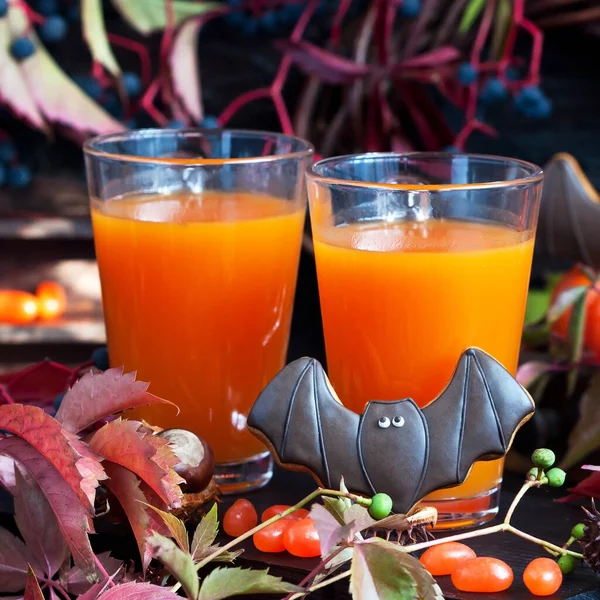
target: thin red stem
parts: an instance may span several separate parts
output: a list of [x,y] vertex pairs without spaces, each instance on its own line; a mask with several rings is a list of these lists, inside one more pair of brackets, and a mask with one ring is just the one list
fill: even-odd
[[37,24],[41,24],[45,22],[46,18],[42,15],[33,10],[25,1],[21,0],[17,0],[14,4],[20,8],[25,12],[28,19],[31,23]]
[[233,100],[219,116],[219,125],[222,126],[226,125],[236,112],[240,110],[245,105],[257,99],[270,97],[270,90],[266,88],[260,88],[255,90],[251,90],[242,94]]
[[340,0],[338,7],[332,21],[330,39],[332,46],[337,46],[340,44],[341,32],[341,25],[351,5],[352,0]]
[[109,41],[114,44],[137,54],[140,62],[141,76],[144,86],[149,85],[152,75],[152,68],[150,56],[148,50],[143,44],[120,35],[109,33],[108,36]]
[[543,44],[543,32],[535,26],[531,21],[524,19],[521,23],[521,27],[531,35],[532,39],[532,47],[529,71],[528,83],[532,85],[537,85],[540,79],[539,75],[541,63]]
[[161,41],[160,50],[160,60],[161,86],[163,101],[167,107],[171,105],[173,98],[170,82],[168,66],[168,57],[173,43],[175,26],[175,13],[173,0],[165,0],[165,16],[166,24]]
[[290,117],[289,112],[282,97],[280,93],[273,93],[272,98],[279,119],[281,124],[283,133],[289,135],[293,135],[294,131],[292,122]]
[[160,125],[163,126],[167,124],[168,120],[165,115],[156,108],[153,103],[159,89],[160,83],[157,77],[151,83],[142,97],[140,104],[145,111]]
[[106,570],[98,558],[94,553],[93,555],[96,566],[100,572],[106,579],[108,583],[109,587],[115,587],[116,584],[112,581],[112,577],[108,574]]

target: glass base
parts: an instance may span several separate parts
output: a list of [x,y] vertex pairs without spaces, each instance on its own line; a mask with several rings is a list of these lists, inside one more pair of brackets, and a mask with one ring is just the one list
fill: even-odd
[[464,529],[476,527],[485,523],[493,519],[498,512],[499,507],[500,487],[496,487],[480,495],[469,498],[451,498],[443,500],[429,501],[423,501],[423,505],[434,506],[438,511],[438,520],[434,530]]
[[270,453],[267,451],[239,462],[221,463],[216,465],[214,476],[217,484],[223,494],[235,494],[250,491],[263,487],[271,480],[273,473],[273,462]]

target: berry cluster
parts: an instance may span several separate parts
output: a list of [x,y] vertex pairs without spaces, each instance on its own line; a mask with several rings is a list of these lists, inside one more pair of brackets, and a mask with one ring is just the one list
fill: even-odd
[[13,188],[21,188],[26,186],[32,181],[32,173],[28,166],[19,163],[17,150],[15,144],[9,138],[0,140],[0,186],[6,185]]

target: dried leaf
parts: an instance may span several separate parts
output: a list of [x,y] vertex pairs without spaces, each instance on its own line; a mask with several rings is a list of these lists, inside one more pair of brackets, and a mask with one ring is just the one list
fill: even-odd
[[66,394],[56,415],[56,419],[62,424],[64,428],[74,433],[82,431],[103,418],[137,407],[152,404],[173,404],[167,401],[147,392],[149,384],[145,382],[135,380],[135,372],[123,373],[123,368],[113,368],[100,373],[89,372],[79,379]]
[[4,528],[0,527],[0,592],[17,592],[24,589],[28,570],[27,549],[22,541]]
[[117,585],[108,589],[97,598],[103,600],[181,600],[181,596],[173,592],[168,588],[144,582],[139,583],[135,582],[128,583]]
[[67,438],[58,422],[37,407],[16,404],[0,406],[0,428],[9,431],[24,440],[34,448],[53,466],[91,514],[94,505],[95,491],[100,479],[106,477],[98,459],[92,459],[92,453],[87,451],[86,456],[75,450]]
[[400,71],[413,68],[434,68],[449,63],[457,61],[461,56],[460,51],[452,46],[442,46],[428,51],[420,55],[403,60],[394,67],[394,71]]
[[[9,106],[16,116],[25,120],[31,125],[42,131],[46,131],[46,124],[43,117],[30,93],[25,80],[20,70],[19,65],[12,57],[10,51],[11,37],[8,19],[0,19],[0,102]],[[21,10],[13,5],[9,8],[10,12]]]
[[195,569],[193,560],[190,554],[181,550],[168,538],[154,532],[148,539],[153,556],[159,560],[182,586],[189,600],[196,600],[199,589],[199,583],[198,576]]
[[[70,594],[76,595],[80,595],[88,592],[92,586],[81,569],[75,565],[60,577],[61,583]],[[110,552],[104,552],[96,556],[100,562],[113,581],[115,574],[118,574],[123,565],[122,562],[110,556]],[[92,585],[98,585],[102,586],[108,580],[101,574],[99,574],[100,582]]]
[[172,467],[178,464],[179,460],[171,450],[167,441],[162,438],[150,434],[143,428],[141,423],[136,421],[118,419],[106,424],[92,436],[89,442],[90,448],[97,453],[137,474],[144,481],[148,484],[169,507],[178,507],[181,503],[182,492],[178,485],[185,481],[174,472]]
[[548,372],[552,369],[552,365],[543,361],[530,361],[520,365],[517,370],[516,379],[522,386],[528,389],[544,374]]
[[115,76],[120,75],[120,69],[109,42],[107,35],[102,7],[101,0],[82,0],[81,5],[81,14],[83,29],[83,34],[94,60],[104,66],[109,72]]
[[574,302],[569,321],[569,338],[571,351],[570,356],[571,362],[574,366],[570,370],[567,376],[567,395],[569,396],[574,392],[579,372],[579,365],[583,352],[586,317],[586,295],[582,295]]
[[579,419],[569,435],[569,442],[567,451],[560,464],[561,469],[567,470],[576,465],[592,452],[600,447],[600,374],[595,374],[591,379],[587,388],[583,394],[579,404]]
[[217,536],[219,525],[217,517],[218,513],[217,505],[215,502],[210,510],[204,516],[198,525],[193,536],[191,548],[191,553],[194,560],[199,561],[206,551],[213,543]]
[[30,366],[12,375],[6,386],[9,395],[15,402],[25,404],[33,404],[40,407],[51,405],[58,394],[65,392],[73,375],[73,371],[65,366],[49,360],[45,360]]
[[24,595],[24,600],[45,600],[44,596],[39,585],[37,578],[31,567],[29,565],[27,572],[26,579],[26,583]]
[[459,27],[459,33],[464,34],[468,32],[472,27],[483,11],[487,3],[487,0],[469,0],[469,2],[465,8]]
[[56,517],[64,537],[70,549],[76,564],[84,571],[91,581],[97,580],[93,553],[89,542],[88,533],[93,531],[89,510],[65,480],[61,473],[48,462],[40,452],[19,437],[11,436],[0,441],[0,454],[5,454],[13,457],[22,465],[36,481],[49,503]]
[[140,480],[134,473],[116,464],[106,461],[105,466],[106,472],[109,477],[105,484],[118,500],[126,515],[137,543],[144,573],[152,557],[146,542],[146,539],[150,532],[150,519],[148,513],[148,500],[140,488]]
[[347,84],[367,76],[373,70],[372,66],[365,64],[359,64],[353,61],[323,49],[305,40],[295,42],[285,41],[278,42],[277,46],[302,70],[309,75],[316,76],[322,81],[332,84]]
[[288,593],[301,592],[302,588],[283,581],[279,578],[269,574],[268,570],[257,570],[237,568],[215,568],[203,581],[199,595],[198,600],[220,600],[234,596],[248,594],[273,593]]
[[394,514],[375,522],[371,528],[378,529],[386,529],[393,530],[402,531],[406,530],[412,526],[411,522],[409,520],[406,515],[398,514]]
[[44,494],[33,478],[15,464],[15,521],[31,555],[37,565],[36,572],[52,578],[69,556],[68,548],[53,511]]
[[331,513],[322,505],[314,503],[311,508],[310,515],[318,533],[322,557],[326,556],[340,543],[349,539],[353,523],[351,522],[347,524],[341,525]]
[[20,63],[20,68],[30,93],[38,108],[47,120],[71,127],[78,131],[100,134],[124,130],[125,126],[113,118],[105,110],[82,91],[64,72],[30,29],[27,17],[20,11],[9,11],[10,28],[15,36],[27,34],[36,47],[35,52]]
[[563,314],[581,298],[584,297],[589,287],[584,285],[580,286],[576,286],[565,290],[559,294],[549,309],[547,315],[547,322],[552,323],[559,319]]
[[[146,35],[164,29],[167,23],[166,18],[167,12],[164,0],[144,0],[144,2],[133,2],[129,0],[111,0],[114,6],[129,25],[142,34]],[[214,2],[189,2],[185,0],[172,0],[171,5],[173,12],[175,27],[188,18],[201,15],[214,10],[222,9],[222,4]]]
[[175,540],[180,549],[185,552],[189,552],[189,540],[186,528],[183,522],[172,514],[161,510],[150,504],[146,504],[147,507],[158,515],[168,530],[170,534]]
[[377,538],[373,538],[364,542],[355,543],[351,569],[350,582],[350,588],[353,598],[358,599],[381,600],[406,600],[416,598],[420,600],[443,600],[443,596],[441,591],[430,574],[426,571],[420,561],[401,550],[398,545]]

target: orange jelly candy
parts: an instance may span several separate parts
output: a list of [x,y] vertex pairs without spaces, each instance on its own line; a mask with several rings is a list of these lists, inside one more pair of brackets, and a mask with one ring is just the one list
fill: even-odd
[[491,593],[504,591],[510,587],[514,578],[513,572],[509,565],[498,559],[490,557],[478,557],[467,561],[457,567],[454,571],[451,576],[452,583],[458,590],[466,592]]

